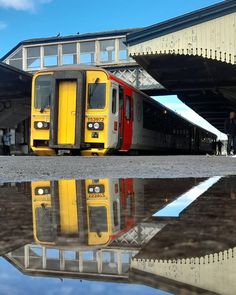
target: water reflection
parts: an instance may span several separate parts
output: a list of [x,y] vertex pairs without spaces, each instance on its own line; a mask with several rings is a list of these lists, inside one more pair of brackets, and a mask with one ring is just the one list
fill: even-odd
[[[29,275],[86,279],[116,282],[140,283],[177,294],[196,292],[193,294],[208,293],[235,294],[236,288],[236,263],[235,259],[236,235],[235,223],[236,219],[236,176],[224,178],[216,177],[208,179],[103,179],[44,181],[20,184],[4,184],[0,187],[1,215],[5,225],[1,230],[1,253],[9,262],[23,273]],[[176,201],[183,200],[183,195],[187,200],[184,210],[176,206]],[[170,217],[169,211],[162,211],[170,206],[174,217]],[[157,212],[163,212],[160,216]]]

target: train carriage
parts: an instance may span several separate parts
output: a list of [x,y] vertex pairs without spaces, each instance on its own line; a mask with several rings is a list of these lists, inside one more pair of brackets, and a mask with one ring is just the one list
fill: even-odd
[[216,139],[215,135],[191,123],[146,95],[103,69],[94,67],[73,66],[48,69],[38,72],[33,79],[31,129],[31,148],[37,155],[54,155],[61,151],[68,151],[72,154],[93,155],[103,155],[118,152],[148,151],[186,153],[210,153],[212,149],[212,142]]

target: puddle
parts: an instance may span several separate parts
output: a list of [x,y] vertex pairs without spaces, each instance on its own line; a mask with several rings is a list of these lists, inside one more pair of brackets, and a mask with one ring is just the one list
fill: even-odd
[[1,215],[0,242],[0,281],[2,294],[43,294],[60,294],[89,293],[94,294],[107,293],[110,287],[113,293],[157,294],[235,294],[236,288],[236,226],[236,176],[227,177],[163,179],[116,179],[40,181],[20,183],[1,183],[0,188],[0,211]]

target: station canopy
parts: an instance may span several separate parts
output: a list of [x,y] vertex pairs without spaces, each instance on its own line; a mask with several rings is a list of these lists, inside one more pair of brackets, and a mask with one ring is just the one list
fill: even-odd
[[26,119],[30,116],[31,94],[31,89],[32,75],[1,62],[0,63],[0,128],[15,128],[18,123]]
[[[224,132],[224,122],[230,111],[236,110],[236,33],[235,29],[236,15],[236,1],[232,0],[228,0],[158,24],[145,28],[139,31],[128,34],[126,42],[128,46],[130,56],[136,60],[149,74],[166,88],[170,94],[177,94],[180,99],[208,121],[220,131]],[[156,95],[155,91],[150,91],[149,95]]]

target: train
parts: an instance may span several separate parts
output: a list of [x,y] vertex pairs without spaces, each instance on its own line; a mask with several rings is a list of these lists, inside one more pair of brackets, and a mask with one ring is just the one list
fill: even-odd
[[33,76],[32,89],[31,130],[30,143],[32,151],[38,155],[56,155],[65,153],[89,156],[100,156],[109,154],[122,153],[132,154],[149,152],[162,153],[184,153],[189,154],[213,152],[213,143],[216,139],[216,135],[190,122],[137,89],[128,84],[102,68],[77,65],[45,69],[38,72]]
[[134,195],[132,187],[133,182],[132,179],[122,180],[115,179],[111,180],[107,179],[99,179],[95,180],[89,179],[87,180],[69,180],[47,181],[36,181],[31,183],[32,191],[32,204],[34,240],[36,244],[42,244],[50,246],[57,245],[105,246],[135,226],[136,222]]
[[34,243],[40,245],[44,245],[48,247],[59,246],[72,246],[70,245],[85,247],[105,247],[113,243],[127,235],[132,238],[131,232],[138,232],[137,226],[144,221],[151,220],[154,213],[160,210],[184,193],[200,182],[200,180],[193,179],[136,179],[132,178],[124,179],[106,179],[66,180],[64,179],[52,181],[32,181],[31,185],[32,207],[32,218]]

